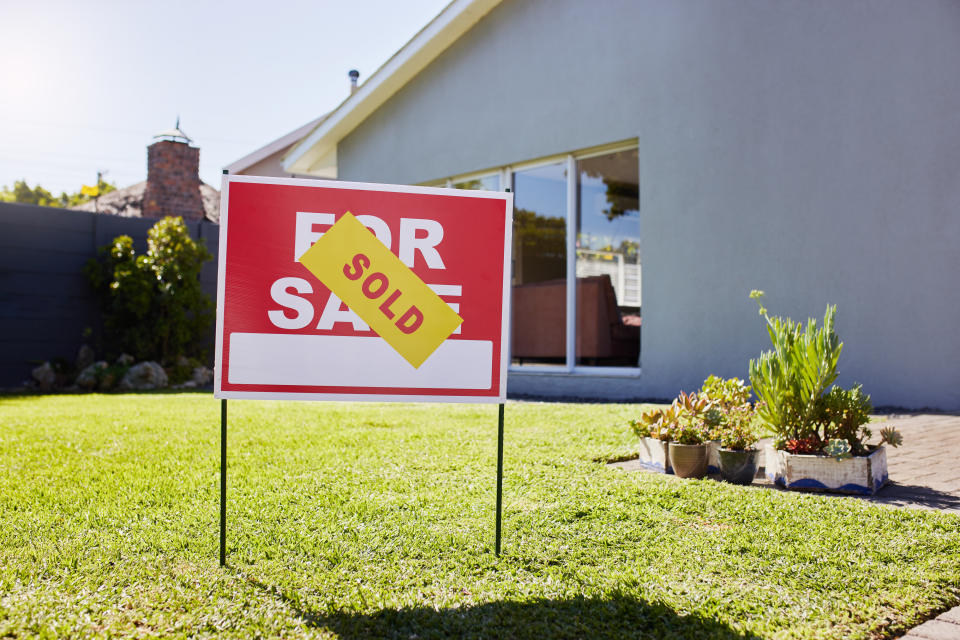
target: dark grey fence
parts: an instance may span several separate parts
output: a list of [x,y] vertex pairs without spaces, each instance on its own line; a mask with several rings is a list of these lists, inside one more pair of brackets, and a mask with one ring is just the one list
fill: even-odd
[[[120,235],[132,236],[138,253],[146,251],[146,234],[156,220],[124,217],[18,204],[0,203],[0,387],[14,387],[30,377],[30,369],[40,362],[60,358],[72,363],[81,344],[87,342],[94,346],[102,328],[97,301],[83,272],[84,264],[97,254],[97,249]],[[217,256],[219,225],[207,222],[194,222],[187,225],[192,236],[204,242],[213,255]],[[216,294],[217,266],[215,258],[205,265],[201,277],[204,290],[215,300]]]

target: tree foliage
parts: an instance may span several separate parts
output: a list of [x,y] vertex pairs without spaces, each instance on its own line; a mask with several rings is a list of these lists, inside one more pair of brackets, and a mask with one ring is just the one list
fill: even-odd
[[[16,180],[11,188],[4,186],[0,188],[0,202],[8,202],[53,207],[71,207],[80,205],[93,199],[93,196],[86,195],[80,190],[72,193],[62,192],[59,196],[55,196],[49,191],[38,185],[31,188],[25,180]],[[116,185],[108,182],[101,178],[97,184],[96,191],[100,195],[116,190]]]
[[212,258],[210,252],[191,238],[181,217],[167,217],[157,222],[148,232],[148,252],[137,256],[131,237],[124,235],[118,236],[111,244],[101,248],[99,259],[91,260],[86,267],[87,276],[100,297],[105,329],[105,350],[112,356],[126,351],[140,359],[150,359],[173,364],[178,356],[206,357],[206,350],[202,342],[211,325],[213,304],[201,288],[199,277],[203,263]]

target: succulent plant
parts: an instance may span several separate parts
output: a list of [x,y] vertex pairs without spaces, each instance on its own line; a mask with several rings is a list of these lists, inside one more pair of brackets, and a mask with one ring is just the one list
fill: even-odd
[[840,438],[836,438],[829,440],[823,448],[823,452],[839,461],[845,458],[851,457],[851,447],[847,440]]
[[655,409],[644,413],[636,420],[630,421],[629,425],[634,434],[641,438],[648,437],[668,441],[672,439],[672,433],[683,414],[683,408],[675,403],[665,409]]
[[664,411],[660,409],[655,409],[641,414],[638,419],[630,421],[629,425],[634,434],[641,438],[648,437],[656,437],[653,434],[659,431],[663,423]]
[[881,442],[888,444],[892,447],[899,447],[903,442],[903,438],[900,432],[894,426],[890,426],[880,429]]
[[787,439],[783,444],[783,449],[790,453],[797,454],[813,454],[819,452],[822,446],[822,442],[815,436],[814,437]]

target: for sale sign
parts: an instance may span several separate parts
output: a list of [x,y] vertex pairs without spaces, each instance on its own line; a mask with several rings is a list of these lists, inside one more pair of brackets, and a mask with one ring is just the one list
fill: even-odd
[[215,394],[218,398],[349,399],[484,402],[504,402],[506,381],[512,194],[403,186],[237,176],[224,176],[221,203]]

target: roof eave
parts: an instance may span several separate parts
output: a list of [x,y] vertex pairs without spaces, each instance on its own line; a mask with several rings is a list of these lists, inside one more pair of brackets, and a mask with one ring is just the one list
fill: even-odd
[[233,174],[241,172],[272,155],[288,147],[302,139],[326,119],[328,113],[311,121],[224,167],[229,173]]
[[284,170],[293,173],[316,175],[315,170],[328,166],[331,156],[335,162],[337,144],[475,24],[503,0],[454,0],[372,75],[322,122],[287,153],[282,160]]

